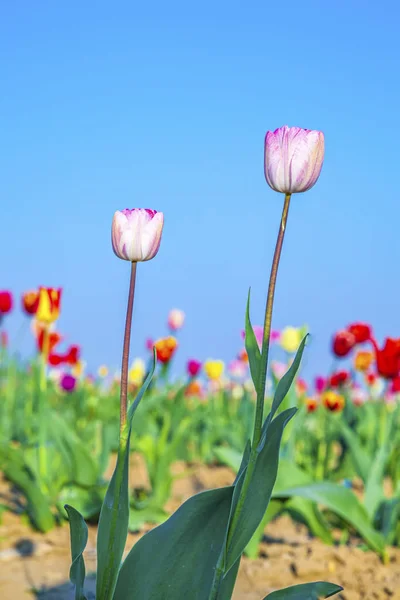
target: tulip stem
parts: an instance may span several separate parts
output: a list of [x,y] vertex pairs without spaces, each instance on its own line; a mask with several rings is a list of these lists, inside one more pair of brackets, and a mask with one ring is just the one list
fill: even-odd
[[125,427],[127,418],[127,407],[128,377],[129,355],[131,331],[133,306],[135,289],[137,262],[132,262],[128,300],[123,348],[121,375],[120,398],[120,433],[122,433]]
[[[258,454],[258,447],[261,437],[267,370],[273,307],[277,276],[279,264],[288,217],[291,194],[286,194],[281,219],[271,270],[268,291],[265,314],[262,349],[261,354],[259,378],[257,384],[257,398],[252,447],[250,456],[243,483],[229,529],[226,546],[228,552],[241,515],[242,513],[248,490],[254,471]],[[222,551],[215,569],[214,578],[210,595],[208,600],[217,600],[224,571],[223,567],[224,555],[224,551]]]
[[39,439],[38,450],[39,460],[40,486],[43,492],[47,489],[47,450],[46,446],[47,440],[47,418],[45,414],[45,404],[47,401],[47,366],[50,349],[50,337],[47,324],[43,330],[43,337],[42,350],[40,360],[39,401]]
[[274,254],[271,270],[267,298],[264,323],[263,339],[261,355],[259,379],[257,389],[257,400],[255,421],[253,439],[254,452],[260,441],[261,435],[265,394],[267,371],[273,308],[274,299],[278,269],[280,260],[290,205],[291,194],[286,194]]

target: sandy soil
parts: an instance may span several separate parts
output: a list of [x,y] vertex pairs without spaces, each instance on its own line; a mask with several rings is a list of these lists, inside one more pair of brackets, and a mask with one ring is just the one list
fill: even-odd
[[[275,589],[313,580],[328,580],[342,585],[345,591],[339,596],[343,600],[400,600],[400,549],[390,550],[390,562],[384,566],[374,553],[359,549],[355,539],[347,546],[328,547],[316,540],[310,538],[305,527],[294,524],[288,517],[282,517],[268,525],[258,560],[243,559],[234,595],[232,600],[261,600],[269,592]],[[36,597],[46,600],[73,600],[73,593],[68,581],[70,562],[68,526],[56,529],[45,535],[34,532],[18,517],[10,513],[4,513],[0,528],[0,600],[31,600]],[[166,508],[173,510],[190,495],[205,489],[231,484],[233,474],[226,468],[211,468],[200,465],[194,468],[191,475],[177,480],[174,485],[173,497]],[[94,572],[96,563],[96,528],[91,526],[85,558],[88,573]],[[135,460],[132,479],[138,485],[147,483],[141,463]],[[138,535],[130,535],[127,544],[128,549],[132,546]],[[175,470],[180,473],[186,467],[176,464]],[[94,589],[93,582],[89,578],[88,589]],[[2,490],[6,489],[3,483]]]

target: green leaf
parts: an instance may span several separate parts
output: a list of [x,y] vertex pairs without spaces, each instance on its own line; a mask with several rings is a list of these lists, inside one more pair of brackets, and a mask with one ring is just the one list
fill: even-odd
[[368,475],[372,465],[372,460],[365,449],[362,447],[359,436],[346,424],[344,420],[341,420],[339,432],[343,437],[349,448],[354,467],[358,475],[363,480],[364,484],[367,481]]
[[159,524],[164,522],[168,517],[168,513],[159,507],[154,506],[147,506],[140,510],[135,509],[131,507],[129,517],[129,522],[128,527],[129,531],[134,532],[139,531],[146,523]]
[[63,489],[58,498],[60,504],[64,505],[67,504],[71,506],[73,505],[76,510],[80,512],[83,518],[87,520],[98,520],[104,496],[105,490],[100,486],[93,488],[86,489],[75,485],[71,485],[63,488]]
[[383,481],[388,460],[389,452],[388,443],[380,446],[374,457],[366,482],[364,500],[364,505],[372,521],[373,520],[377,509],[382,500],[385,498],[383,487]]
[[244,463],[243,466],[247,465],[250,454],[249,442],[248,442],[245,449],[243,456],[236,450],[230,447],[226,446],[218,446],[213,449],[214,454],[220,463],[224,464],[229,467],[235,472],[239,474],[242,463]]
[[97,565],[96,600],[112,600],[119,570],[125,546],[128,530],[130,508],[129,507],[128,475],[130,440],[133,416],[143,396],[149,385],[155,369],[155,350],[153,360],[153,365],[135,399],[128,411],[126,427],[121,436],[116,467],[109,484],[101,510],[99,521],[97,543]]
[[40,489],[37,481],[33,479],[31,472],[25,465],[23,452],[18,448],[8,448],[5,454],[5,462],[3,466],[5,476],[17,486],[21,490],[25,497],[27,502],[27,511],[32,524],[40,531],[44,533],[51,530],[55,524],[55,520],[50,508],[48,498],[44,495]]
[[320,598],[328,598],[338,593],[344,589],[340,586],[326,582],[316,582],[312,583],[301,584],[275,591],[267,595],[263,600],[317,600]]
[[400,521],[400,498],[396,497],[384,501],[380,506],[378,512],[378,518],[381,532],[384,537],[387,544],[390,545],[394,545],[397,533],[396,528],[397,525]]
[[227,550],[225,573],[229,571],[243,552],[259,525],[266,511],[277,476],[280,444],[283,429],[296,412],[295,408],[280,413],[271,423],[268,437],[264,446],[257,457],[253,475],[249,485],[241,514]]
[[[328,544],[332,544],[333,540],[330,529],[316,504],[311,501],[304,498],[294,497],[283,507],[287,510],[293,511],[301,516],[310,530],[312,534],[318,537]],[[278,474],[273,493],[273,496],[278,496],[281,489],[284,490],[290,487],[307,485],[313,483],[312,478],[301,469],[287,459],[280,458]]]
[[307,334],[302,341],[298,349],[292,364],[288,370],[279,382],[276,389],[272,404],[271,410],[266,419],[263,425],[261,439],[259,447],[260,451],[265,443],[268,429],[272,420],[281,404],[285,398],[296,376],[302,357],[308,336]]
[[70,580],[75,586],[75,600],[86,600],[84,593],[85,569],[85,564],[82,556],[87,544],[88,536],[88,531],[87,526],[83,518],[78,511],[69,505],[65,505],[65,509],[68,514],[70,526],[70,532],[71,552],[72,562],[70,570]]
[[376,551],[383,556],[385,549],[385,544],[384,539],[381,534],[373,529],[368,513],[352,491],[340,485],[329,482],[323,482],[290,488],[285,490],[279,489],[274,490],[273,497],[278,498],[299,496],[325,506],[354,527],[372,549]]
[[316,505],[316,504],[309,500],[299,497],[293,497],[285,504],[284,508],[290,513],[292,517],[298,517],[299,514],[301,519],[306,525],[312,534],[313,535],[319,538],[328,545],[332,545],[334,541],[329,527]]
[[230,570],[228,574],[222,579],[218,592],[218,600],[231,600],[239,569],[240,566],[241,556],[239,558]]
[[51,417],[53,436],[61,452],[61,443],[64,447],[64,452],[67,451],[69,458],[69,480],[78,485],[87,486],[95,485],[98,479],[98,468],[96,463],[89,450],[85,444],[64,420],[61,416],[52,410]]
[[261,353],[258,344],[250,319],[250,288],[249,291],[246,309],[245,328],[245,346],[248,356],[251,375],[254,385],[257,391],[261,357]]
[[244,552],[248,558],[253,559],[257,559],[259,552],[259,546],[264,534],[264,531],[268,523],[272,521],[279,513],[281,513],[284,507],[284,502],[276,500],[271,500],[268,505],[267,509],[261,522],[250,541],[246,547]]
[[176,600],[180,598],[190,598],[190,600],[203,600],[208,597],[211,589],[215,569],[225,538],[233,492],[233,486],[203,492],[190,498],[164,523],[149,532],[139,540],[129,553],[120,570],[113,600]]

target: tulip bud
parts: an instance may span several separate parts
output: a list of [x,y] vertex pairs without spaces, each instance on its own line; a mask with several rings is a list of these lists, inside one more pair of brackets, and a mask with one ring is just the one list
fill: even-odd
[[112,224],[112,245],[114,253],[120,258],[126,260],[134,262],[146,261],[152,259],[157,253],[159,249],[163,227],[164,217],[163,213],[148,209],[142,209],[134,208],[115,212]]
[[38,291],[29,291],[22,294],[22,305],[23,309],[28,315],[32,315],[36,314],[39,303],[39,295],[40,295]]
[[36,317],[39,322],[50,324],[57,320],[59,318],[61,297],[62,289],[39,287],[39,300],[36,313]]
[[283,126],[273,132],[268,131],[265,138],[265,176],[268,184],[273,190],[287,194],[304,192],[310,189],[316,182],[320,174],[324,157],[324,136],[322,132],[294,127]]
[[168,326],[170,330],[175,331],[176,331],[182,328],[184,323],[185,318],[185,314],[182,310],[176,309],[172,309],[169,314],[168,317]]
[[11,292],[7,291],[0,291],[0,313],[5,314],[11,311],[13,306],[13,298]]
[[334,354],[338,357],[344,357],[348,355],[351,351],[356,343],[355,335],[346,330],[342,330],[336,333],[332,341],[332,350]]
[[190,377],[196,377],[199,373],[203,364],[199,361],[194,359],[190,359],[187,363],[187,371]]

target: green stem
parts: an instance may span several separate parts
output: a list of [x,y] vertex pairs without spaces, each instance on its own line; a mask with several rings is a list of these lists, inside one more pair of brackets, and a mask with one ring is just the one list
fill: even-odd
[[131,262],[131,268],[130,285],[128,299],[125,328],[122,359],[120,395],[120,437],[125,428],[127,417],[127,406],[128,380],[129,358],[130,341],[131,333],[132,317],[134,298],[137,264],[136,262]]
[[315,476],[317,481],[323,481],[325,477],[325,467],[327,452],[326,430],[327,416],[327,411],[324,407],[320,407],[320,416],[319,439],[317,455],[317,462]]
[[46,449],[47,427],[46,409],[47,395],[47,365],[50,347],[49,346],[50,340],[48,326],[46,325],[43,330],[43,344],[40,359],[39,400],[39,408],[38,412],[39,422],[39,443],[38,454],[39,464],[40,486],[44,492],[46,489],[47,483],[47,453]]
[[[265,313],[262,348],[261,352],[260,369],[257,385],[257,392],[256,409],[251,452],[243,483],[229,529],[226,547],[229,548],[243,509],[249,487],[255,468],[258,454],[257,450],[261,437],[265,396],[269,349],[272,320],[273,307],[277,276],[288,216],[291,196],[291,194],[286,194],[271,268]],[[213,584],[209,600],[217,600],[218,594],[223,573],[223,567],[224,553],[222,550],[215,571]]]

